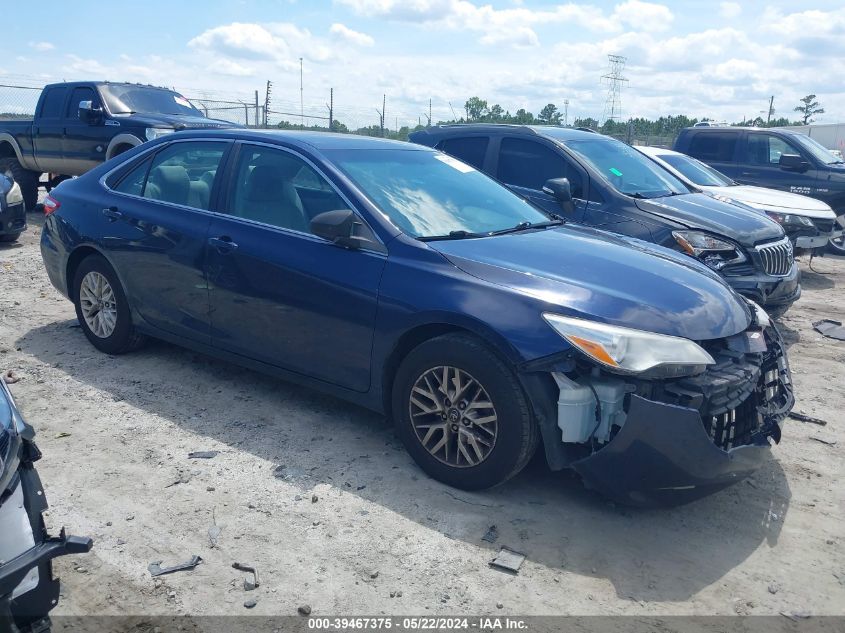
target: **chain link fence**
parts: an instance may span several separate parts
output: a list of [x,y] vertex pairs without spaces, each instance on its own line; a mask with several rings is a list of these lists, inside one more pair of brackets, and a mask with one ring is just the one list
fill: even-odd
[[37,87],[30,87],[0,83],[0,120],[9,120],[31,118],[34,113],[41,89]]
[[[292,102],[288,100],[271,98],[268,108],[265,104],[265,95],[259,92],[240,98],[235,94],[228,94],[223,98],[209,91],[187,90],[183,93],[206,117],[228,121],[246,127],[293,129],[333,130],[375,136],[389,136],[393,138],[406,138],[408,133],[431,122],[456,120],[464,112],[441,106],[435,109],[428,103],[415,112],[406,108],[391,109],[389,102],[384,110],[382,100],[378,99],[377,108],[334,103],[329,96],[324,104]],[[0,120],[33,118],[41,89],[37,86],[13,83],[0,76]],[[642,135],[630,130],[626,133],[612,135],[630,144],[671,148],[675,135]]]

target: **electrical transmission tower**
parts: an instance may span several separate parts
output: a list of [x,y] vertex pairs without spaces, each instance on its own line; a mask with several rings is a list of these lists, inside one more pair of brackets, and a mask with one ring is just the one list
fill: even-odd
[[626,61],[626,57],[618,55],[608,55],[609,65],[607,74],[602,76],[602,83],[608,87],[607,95],[601,120],[598,124],[602,125],[608,120],[615,121],[621,119],[621,94],[623,86],[628,79],[623,76],[623,72]]

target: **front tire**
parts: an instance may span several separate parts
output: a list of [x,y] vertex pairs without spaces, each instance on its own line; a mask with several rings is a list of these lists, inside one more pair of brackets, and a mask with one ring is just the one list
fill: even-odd
[[37,204],[39,182],[41,174],[38,172],[26,169],[14,158],[7,158],[0,160],[0,172],[9,173],[20,188],[26,210],[31,211],[35,209]]
[[538,430],[524,392],[514,372],[479,339],[463,334],[447,334],[422,343],[407,355],[397,373],[393,390],[393,414],[398,434],[414,460],[432,478],[457,488],[475,490],[493,487],[506,481],[522,470],[533,455],[538,442]]
[[830,240],[828,246],[828,251],[833,254],[841,256],[845,256],[845,235]]
[[81,262],[75,274],[73,285],[73,294],[77,317],[85,336],[99,350],[108,354],[121,354],[138,348],[144,342],[144,337],[135,331],[127,299],[115,272],[107,261],[100,255],[91,255]]

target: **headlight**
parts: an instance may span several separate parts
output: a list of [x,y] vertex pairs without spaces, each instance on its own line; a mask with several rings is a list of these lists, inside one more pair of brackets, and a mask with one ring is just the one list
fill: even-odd
[[8,206],[13,206],[22,203],[23,199],[21,190],[17,182],[13,182],[11,189],[7,192],[6,197],[6,201]]
[[145,132],[146,140],[151,141],[161,137],[167,134],[173,133],[175,130],[172,128],[146,128]]
[[688,339],[611,325],[544,312],[543,316],[550,326],[570,343],[590,358],[613,372],[627,374],[647,374],[663,377],[690,375],[702,372],[707,365],[716,363],[711,355],[694,342]]
[[809,227],[815,227],[811,219],[805,216],[788,213],[782,213],[767,211],[768,216],[780,224],[785,226],[787,225]]
[[698,231],[674,231],[672,235],[683,251],[692,256],[700,259],[710,267],[717,271],[729,264],[734,264],[744,262],[746,258],[739,246],[732,242],[714,237],[706,233]]

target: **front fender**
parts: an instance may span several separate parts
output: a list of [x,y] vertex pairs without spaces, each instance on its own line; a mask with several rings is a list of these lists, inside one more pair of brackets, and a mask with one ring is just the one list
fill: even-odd
[[132,134],[126,133],[121,133],[116,136],[110,141],[106,151],[106,160],[110,160],[115,155],[114,153],[117,147],[124,145],[129,145],[132,147],[136,147],[142,144],[144,141]]

